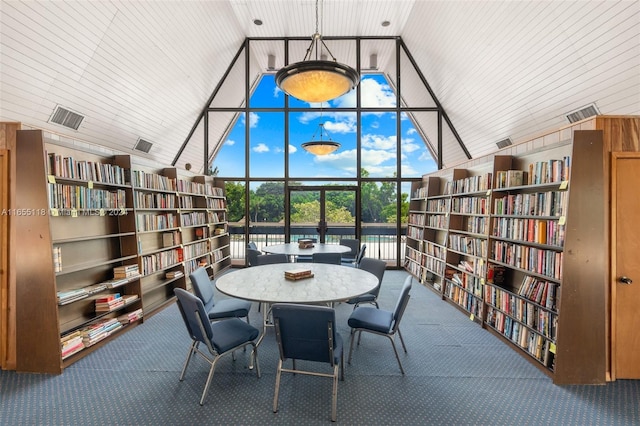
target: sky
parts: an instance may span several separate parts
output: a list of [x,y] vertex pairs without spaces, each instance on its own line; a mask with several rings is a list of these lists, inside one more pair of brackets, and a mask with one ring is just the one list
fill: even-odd
[[[315,108],[310,112],[291,112],[290,117],[289,153],[290,178],[335,177],[338,183],[341,177],[356,178],[356,113],[340,111],[340,108],[355,107],[357,91],[353,90],[339,98],[322,104],[310,104],[290,97],[290,107]],[[252,178],[269,177],[284,177],[284,112],[253,112],[249,114],[250,140],[250,174]],[[387,111],[362,113],[362,167],[368,171],[371,177],[392,177],[397,168],[396,141],[396,113]],[[402,177],[419,177],[438,168],[409,118],[404,113],[401,117],[401,153]],[[244,177],[245,132],[246,118],[243,113],[229,134],[213,165],[222,177]],[[367,74],[361,80],[362,106],[374,108],[395,108],[395,95],[383,76]],[[264,75],[250,100],[250,107],[283,107],[285,95],[275,84],[273,75]],[[302,149],[301,144],[311,140],[320,141],[320,122],[324,123],[323,140],[332,140],[341,144],[340,148],[332,154],[316,156]]]

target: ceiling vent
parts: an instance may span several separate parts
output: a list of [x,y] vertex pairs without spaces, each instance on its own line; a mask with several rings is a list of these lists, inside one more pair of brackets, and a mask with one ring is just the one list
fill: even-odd
[[501,149],[504,148],[513,144],[511,139],[509,138],[507,138],[496,142],[496,144],[500,150]]
[[585,119],[594,116],[599,115],[599,112],[595,104],[591,104],[587,106],[573,112],[567,114],[566,117],[570,123],[574,123]]
[[52,114],[49,120],[50,123],[58,124],[71,129],[78,130],[85,117],[85,116],[74,112],[64,107],[57,105]]
[[154,144],[141,138],[139,138],[136,143],[134,147],[134,149],[145,153],[149,153],[149,152],[153,145]]

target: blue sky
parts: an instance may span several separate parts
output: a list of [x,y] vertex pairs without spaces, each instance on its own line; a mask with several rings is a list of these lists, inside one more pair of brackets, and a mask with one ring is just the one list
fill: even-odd
[[[338,182],[341,177],[352,178],[356,176],[356,113],[340,111],[341,107],[356,107],[356,90],[325,104],[309,104],[290,97],[290,107],[312,107],[315,111],[290,114],[289,154],[290,178],[336,177]],[[250,114],[249,120],[250,132],[250,174],[253,178],[266,177],[284,177],[284,112],[260,112]],[[396,169],[396,112],[362,113],[362,166],[374,177],[392,177]],[[401,160],[403,177],[417,177],[436,169],[434,161],[408,117],[402,116],[401,121],[402,137]],[[222,177],[244,177],[245,118],[243,114],[229,134],[214,163]],[[395,108],[395,94],[381,75],[366,75],[361,79],[362,106],[373,108]],[[250,100],[251,107],[283,107],[285,95],[275,86],[273,75],[264,75]],[[331,139],[342,144],[332,155],[316,156],[302,149],[301,144],[312,139],[317,141],[320,137],[319,122],[324,122],[324,140]]]

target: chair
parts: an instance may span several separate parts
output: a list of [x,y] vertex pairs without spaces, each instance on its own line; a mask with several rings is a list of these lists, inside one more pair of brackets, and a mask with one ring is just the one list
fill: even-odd
[[259,251],[259,250],[255,242],[251,241],[247,243],[247,249],[251,249]]
[[339,240],[339,244],[350,248],[350,251],[342,254],[342,262],[353,262],[355,259],[360,249],[360,241],[361,240],[357,239],[344,238]]
[[[344,355],[342,338],[336,330],[334,309],[328,307],[308,305],[275,303],[272,307],[272,314],[280,357],[278,362],[273,407],[273,413],[278,412],[278,399],[281,376],[282,372],[325,377],[333,378],[331,421],[336,421],[337,413],[337,395],[338,373],[340,368],[340,379],[344,381]],[[315,371],[296,369],[296,359],[328,364],[333,368],[332,374]],[[292,359],[293,366],[291,369],[283,368],[283,363],[288,359]]]
[[[296,261],[297,262],[312,262],[313,260],[311,255],[298,255]],[[313,244],[314,243],[317,243],[317,238],[299,238],[298,241],[303,240],[311,240]]]
[[265,254],[257,256],[257,265],[263,265],[279,263],[288,263],[290,258],[285,254]]
[[359,345],[362,331],[385,336],[390,340],[399,366],[403,375],[405,373],[394,342],[395,333],[397,332],[405,353],[408,353],[399,328],[401,320],[410,297],[410,291],[412,283],[412,276],[408,276],[405,280],[394,310],[390,311],[375,308],[371,306],[358,307],[353,311],[348,320],[348,325],[352,328],[351,333],[351,338],[348,362],[351,363],[353,344],[356,332],[358,335],[358,345]]
[[243,300],[231,298],[227,298],[216,301],[214,299],[214,292],[213,285],[204,267],[199,267],[190,274],[190,278],[195,295],[201,300],[208,315],[209,321],[214,321],[233,317],[246,318],[247,323],[249,323],[249,312],[251,308],[251,302]]
[[386,262],[378,259],[369,258],[365,257],[360,261],[359,268],[371,273],[375,275],[378,279],[378,285],[369,293],[348,300],[347,303],[354,305],[354,309],[358,307],[362,303],[370,303],[378,307],[377,299],[386,268]]
[[[185,290],[176,287],[173,293],[177,296],[179,309],[188,332],[192,340],[188,355],[178,380],[183,381],[190,360],[194,354],[198,354],[211,365],[210,369],[200,401],[200,406],[203,404],[213,377],[216,364],[220,358],[238,349],[251,345],[253,349],[251,354],[258,378],[261,376],[257,356],[257,349],[255,341],[259,334],[259,330],[237,318],[233,318],[213,323],[208,322],[207,312],[202,302],[199,298]],[[210,357],[198,347],[202,343],[207,346]]]
[[251,266],[255,266],[258,264],[257,257],[263,254],[262,253],[262,252],[258,250],[250,248],[247,248],[247,255],[248,265]]
[[312,253],[312,262],[317,263],[334,264],[341,265],[341,253]]
[[361,261],[364,257],[366,253],[366,248],[367,248],[366,244],[362,244],[358,253],[354,261],[347,261],[343,260],[341,261],[342,265],[358,268]]

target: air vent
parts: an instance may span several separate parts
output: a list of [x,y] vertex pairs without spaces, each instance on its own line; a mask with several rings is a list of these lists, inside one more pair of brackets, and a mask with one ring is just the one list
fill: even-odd
[[591,104],[578,110],[570,113],[566,115],[567,118],[570,123],[574,123],[585,119],[594,116],[599,115],[599,112],[595,104]]
[[135,150],[141,151],[145,153],[149,152],[153,145],[154,144],[141,138],[139,138],[136,143],[134,147]]
[[499,149],[505,148],[506,147],[512,145],[512,141],[510,138],[506,138],[497,142],[496,143]]
[[61,125],[71,129],[78,130],[85,117],[86,116],[81,115],[59,105],[57,105],[52,114],[49,120],[49,122]]

